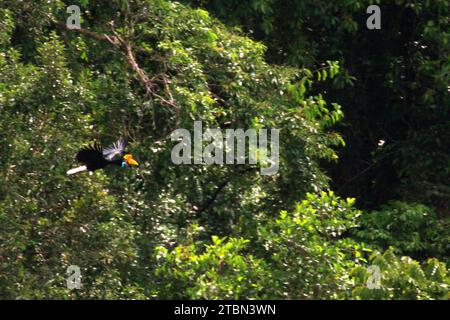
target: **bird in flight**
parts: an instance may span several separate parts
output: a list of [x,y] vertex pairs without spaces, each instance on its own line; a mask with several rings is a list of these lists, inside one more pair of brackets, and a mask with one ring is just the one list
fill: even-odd
[[120,166],[123,168],[140,165],[138,163],[131,154],[125,151],[127,144],[123,139],[120,139],[109,147],[104,148],[97,142],[89,146],[83,148],[76,154],[76,160],[82,164],[82,166],[68,170],[66,175],[72,175],[80,172],[89,171],[91,172],[105,167],[111,164]]

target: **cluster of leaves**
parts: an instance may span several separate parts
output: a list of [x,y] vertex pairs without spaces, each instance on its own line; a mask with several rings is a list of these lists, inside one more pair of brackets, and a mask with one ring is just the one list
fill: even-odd
[[213,235],[211,244],[196,243],[192,240],[169,251],[166,247],[157,247],[157,261],[160,262],[155,273],[159,283],[156,296],[160,298],[179,299],[230,299],[251,298],[255,299],[262,298],[262,291],[268,289],[268,280],[271,275],[264,261],[256,258],[252,255],[246,253],[249,241],[242,238],[220,238]]
[[444,263],[440,262],[436,258],[429,259],[422,265],[409,257],[399,257],[394,254],[393,248],[390,248],[383,253],[375,252],[371,257],[372,266],[378,266],[380,273],[379,283],[375,283],[375,288],[369,289],[366,284],[370,277],[374,276],[373,272],[368,272],[368,268],[358,267],[353,270],[352,275],[356,282],[356,287],[353,291],[352,294],[355,299],[381,299],[388,300],[397,299],[420,300],[432,300],[436,299],[449,300],[450,275]]
[[[341,236],[356,227],[360,212],[353,207],[353,199],[342,200],[331,192],[324,192],[319,195],[308,194],[306,199],[299,203],[293,212],[282,211],[279,216],[260,224],[258,231],[258,238],[252,242],[258,246],[252,252],[248,245],[249,241],[241,238],[219,238],[213,236],[211,245],[195,240],[198,233],[198,226],[193,226],[185,243],[169,250],[164,247],[157,248],[156,258],[159,264],[155,274],[158,280],[158,290],[156,296],[165,298],[214,299],[333,299],[340,298],[369,299],[448,299],[450,280],[450,274],[445,265],[433,257],[422,264],[408,257],[399,257],[394,254],[394,249],[390,248],[382,254],[376,251],[368,257],[372,250],[365,244]],[[380,271],[380,283],[378,288],[370,288],[367,284],[371,274],[369,266],[378,266]]]
[[366,242],[377,246],[381,249],[386,249],[391,246],[399,253],[403,255],[408,255],[421,260],[431,257],[436,257],[447,259],[446,254],[450,251],[449,242],[450,237],[449,230],[449,223],[448,219],[438,219],[434,210],[421,204],[413,204],[396,201],[392,201],[382,206],[377,210],[363,214],[359,220],[362,229],[355,232],[356,236]]
[[302,299],[326,299],[344,297],[353,284],[349,276],[349,272],[352,268],[365,262],[365,253],[371,251],[363,244],[341,236],[356,226],[356,220],[360,212],[353,207],[354,199],[342,200],[331,192],[323,192],[319,195],[309,193],[304,201],[298,204],[293,212],[282,211],[278,218],[269,221],[259,227],[258,234],[261,244],[264,249],[264,255],[269,262],[273,280],[269,297],[273,298]]

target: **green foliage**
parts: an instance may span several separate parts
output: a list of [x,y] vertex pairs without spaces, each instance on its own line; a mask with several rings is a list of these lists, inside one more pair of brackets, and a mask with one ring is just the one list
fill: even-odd
[[[444,226],[424,218],[435,214],[424,207],[397,203],[381,210],[381,221],[354,208],[352,200],[344,200],[328,190],[330,181],[321,166],[338,158],[335,147],[345,145],[342,136],[333,130],[342,120],[346,105],[354,96],[336,94],[335,89],[357,80],[351,76],[342,44],[355,33],[354,13],[362,8],[362,1],[340,4],[294,1],[280,7],[302,18],[280,22],[274,1],[249,1],[237,15],[247,12],[262,12],[261,30],[270,38],[288,23],[290,27],[302,26],[299,38],[294,39],[288,55],[291,66],[270,64],[265,60],[284,63],[285,54],[270,43],[255,42],[237,28],[227,27],[207,11],[167,0],[33,1],[12,0],[0,3],[0,249],[0,299],[48,299],[243,298],[299,299],[350,298],[358,278],[350,276],[353,268],[367,268],[367,246],[395,244],[402,253],[446,256],[447,239],[441,237]],[[280,129],[280,169],[274,176],[259,175],[263,161],[255,165],[207,165],[176,166],[169,161],[173,145],[169,133],[178,128],[192,129],[194,120],[202,120],[204,128]],[[122,135],[130,139],[130,150],[142,165],[134,171],[116,168],[68,177],[65,172],[75,165],[73,157],[82,145],[93,140],[109,143]],[[437,24],[426,24],[425,41],[434,41],[430,52],[417,57],[417,82],[431,90],[417,89],[417,101],[440,110],[445,72],[437,73],[442,58],[432,58],[438,46],[446,48]],[[410,285],[407,278],[396,282],[394,274],[388,280],[389,292],[408,292],[387,297],[444,298],[445,267],[435,260],[430,260],[419,279],[420,296]],[[409,180],[417,170],[425,172],[426,181],[439,189],[438,199],[445,196],[446,154],[436,163],[436,155],[444,153],[437,147],[431,163],[414,163],[404,171]],[[66,29],[67,5],[78,4],[82,11],[82,30]],[[81,266],[81,290],[68,290],[66,268],[71,265]],[[385,75],[390,79],[401,77],[404,61]],[[324,36],[312,42],[309,23]],[[402,231],[399,237],[382,229],[389,224]],[[368,245],[350,237],[361,222],[359,233]],[[341,11],[345,24],[326,19]],[[419,103],[411,113],[417,122],[439,114],[417,118]],[[391,55],[380,61],[380,65],[391,66],[395,58]],[[312,6],[312,16],[306,10],[291,10],[298,3],[302,9]],[[435,11],[435,7],[426,5],[423,10]],[[397,97],[398,86],[389,90]],[[446,145],[444,133],[438,144]],[[318,27],[327,22],[324,32]],[[377,63],[367,70],[377,70]],[[330,41],[332,31],[337,37]]]
[[[339,142],[339,136],[327,130],[328,121],[339,121],[336,111],[328,111],[321,95],[293,99],[287,89],[303,76],[311,79],[308,90],[312,91],[313,77],[310,71],[271,66],[264,61],[265,46],[229,30],[202,10],[194,10],[176,3],[165,1],[108,2],[109,14],[92,2],[79,2],[83,12],[82,28],[96,34],[110,33],[109,22],[118,9],[113,28],[117,37],[132,39],[134,66],[129,56],[109,42],[65,29],[58,23],[67,20],[63,2],[43,3],[13,1],[1,4],[2,28],[0,47],[0,147],[5,156],[0,159],[1,296],[9,298],[139,298],[152,295],[158,286],[152,276],[159,266],[153,265],[155,248],[180,242],[187,226],[197,223],[202,226],[201,239],[229,235],[232,246],[241,246],[232,230],[242,220],[245,232],[255,213],[293,206],[299,195],[327,187],[327,179],[318,166],[318,160],[336,158],[331,146]],[[193,120],[202,119],[205,127],[256,128],[280,128],[283,132],[281,168],[279,175],[265,178],[259,175],[258,166],[176,166],[170,163],[171,142],[169,135],[176,128],[192,129]],[[136,171],[107,170],[88,176],[67,177],[65,173],[73,164],[72,158],[81,145],[95,139],[108,143],[119,136],[128,136],[134,143],[130,146],[143,166]],[[71,291],[65,287],[66,269],[71,264],[80,265],[83,277],[82,290]],[[234,295],[257,295],[246,291],[256,288],[230,284]],[[152,85],[148,93],[136,69],[148,75]],[[220,198],[211,199],[222,183]],[[245,261],[253,269],[259,260]],[[213,296],[206,291],[199,296]]]
[[[135,232],[129,223],[124,220],[124,214],[118,210],[114,199],[104,188],[105,178],[101,176],[97,179],[83,178],[77,181],[71,181],[65,177],[65,171],[79,139],[86,138],[89,131],[89,117],[83,115],[84,108],[89,102],[89,95],[83,86],[74,84],[67,67],[64,46],[53,33],[37,50],[36,65],[25,65],[20,62],[20,55],[14,48],[4,52],[4,59],[0,66],[0,85],[2,89],[0,99],[1,111],[0,130],[2,134],[2,153],[9,156],[2,157],[1,176],[2,193],[0,205],[1,263],[0,285],[2,298],[102,298],[140,297],[132,282],[128,282],[125,270],[132,270],[136,255],[136,250],[133,244]],[[71,264],[81,265],[83,276],[83,288],[79,293],[71,292],[65,287],[66,269]]]
[[434,210],[423,205],[417,204],[410,204],[397,201],[392,201],[385,205],[381,206],[379,210],[368,213],[364,213],[359,220],[362,229],[354,233],[356,236],[366,242],[386,249],[392,245],[399,254],[412,256],[422,260],[429,257],[437,257],[444,258],[449,251],[449,241],[450,237],[449,230],[449,223],[448,219],[438,219]]
[[192,243],[180,245],[170,251],[163,247],[156,247],[158,266],[155,273],[160,283],[157,297],[175,299],[237,299],[250,298],[254,299],[261,298],[260,292],[264,287],[265,278],[270,274],[263,261],[245,253],[249,241],[241,238],[220,238],[213,235],[211,244],[203,245]]
[[352,294],[354,299],[397,299],[420,300],[449,299],[450,274],[444,263],[440,262],[436,259],[429,259],[422,265],[418,262],[408,257],[399,257],[394,254],[393,247],[383,253],[375,252],[370,259],[372,265],[380,267],[380,272],[381,280],[379,284],[379,288],[369,289],[366,285],[367,281],[372,274],[363,267],[357,267],[352,273],[357,285]]
[[306,299],[326,299],[343,297],[352,285],[349,275],[351,268],[364,262],[364,252],[369,251],[364,244],[340,237],[346,232],[356,226],[356,219],[360,212],[352,207],[354,200],[350,199],[345,200],[341,199],[331,192],[324,192],[319,195],[308,194],[306,199],[299,203],[292,213],[283,211],[278,218],[260,226],[258,232],[261,244],[264,249],[264,253],[271,266],[273,282],[271,288],[270,298]]
[[353,199],[342,200],[331,192],[324,192],[319,195],[308,194],[306,199],[297,205],[295,210],[290,213],[284,211],[280,213],[279,217],[260,222],[258,229],[258,238],[254,243],[258,245],[253,254],[249,253],[248,240],[237,238],[226,239],[213,236],[211,245],[206,245],[201,241],[194,241],[194,235],[190,235],[186,244],[180,245],[170,250],[164,247],[157,248],[157,259],[159,266],[156,270],[159,286],[156,296],[173,299],[179,298],[236,299],[325,299],[347,297],[353,286],[353,282],[349,275],[353,268],[364,263],[366,253],[370,251],[364,244],[341,238],[342,234],[354,227],[359,211],[353,208]]
[[[358,0],[342,1],[290,0],[253,0],[249,1],[185,0],[193,5],[206,8],[228,24],[240,26],[253,37],[267,44],[268,48],[267,57],[270,62],[320,70],[326,60],[337,60],[342,71],[332,80],[321,88],[342,105],[347,120],[338,129],[346,138],[347,148],[340,150],[341,161],[330,166],[330,174],[334,181],[334,188],[344,195],[356,196],[365,207],[373,208],[390,199],[400,198],[406,201],[419,202],[433,207],[442,215],[448,214],[450,194],[448,183],[450,179],[449,132],[450,122],[448,85],[450,81],[449,1],[425,1],[421,0],[401,1],[382,0],[378,1]],[[368,5],[378,4],[381,11],[381,30],[369,30],[366,26]],[[385,140],[385,146],[377,147],[379,140]]]

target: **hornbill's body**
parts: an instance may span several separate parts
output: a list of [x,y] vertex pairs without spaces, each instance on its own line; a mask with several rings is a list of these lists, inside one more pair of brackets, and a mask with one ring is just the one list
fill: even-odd
[[82,166],[68,170],[66,174],[71,175],[79,172],[88,171],[94,171],[105,167],[111,164],[120,166],[124,168],[130,166],[136,166],[139,164],[133,159],[132,155],[125,151],[126,142],[121,139],[111,146],[104,148],[99,144],[95,143],[89,146],[83,148],[77,153],[76,158],[77,161],[83,164]]

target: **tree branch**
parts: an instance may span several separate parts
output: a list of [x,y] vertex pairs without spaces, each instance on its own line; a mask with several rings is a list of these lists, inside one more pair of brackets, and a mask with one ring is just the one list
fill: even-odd
[[[179,107],[173,98],[168,85],[170,82],[165,74],[162,75],[162,83],[169,96],[169,100],[168,100],[157,94],[153,91],[154,83],[152,79],[150,79],[145,70],[140,67],[132,50],[146,54],[151,54],[150,50],[137,46],[132,45],[129,41],[129,36],[124,40],[114,29],[114,25],[113,21],[109,22],[113,35],[101,34],[81,28],[77,29],[71,29],[64,23],[56,21],[52,22],[63,28],[72,32],[78,33],[96,40],[107,42],[120,49],[121,51],[126,57],[132,69],[137,75],[139,80],[145,88],[147,97],[149,98],[153,95],[157,97],[161,102],[174,108],[179,111]],[[156,60],[160,60],[154,57],[154,55],[151,57]],[[158,80],[155,76],[153,79]]]
[[[232,177],[227,178],[220,183],[215,190],[211,196],[198,208],[197,209],[194,205],[194,210],[195,210],[197,214],[199,214],[205,211],[211,207],[221,192],[235,176],[234,174]],[[253,167],[249,167],[237,173],[244,174],[248,172],[257,170],[257,168]]]
[[214,202],[219,194],[223,189],[230,181],[232,179],[226,179],[219,184],[214,192],[211,197],[204,202],[200,207],[195,210],[197,214],[199,214],[208,209]]
[[[53,21],[55,24],[64,29],[68,31],[74,32],[88,37],[96,40],[101,41],[108,42],[115,45],[119,44],[119,40],[116,35],[112,36],[111,36],[104,34],[97,33],[86,29],[81,28],[77,29],[70,29],[65,23],[57,21]],[[133,50],[135,50],[141,53],[147,54],[147,55],[152,53],[151,50],[138,46],[131,46]]]

